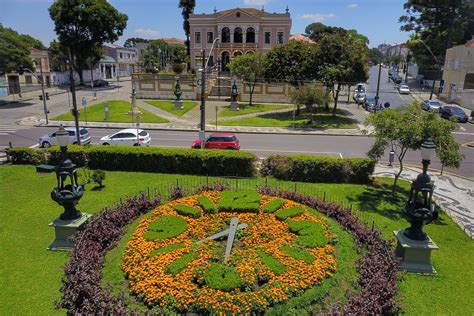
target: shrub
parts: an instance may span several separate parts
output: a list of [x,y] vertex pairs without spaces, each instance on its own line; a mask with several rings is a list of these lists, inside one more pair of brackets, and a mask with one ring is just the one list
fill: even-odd
[[273,213],[279,209],[284,205],[285,202],[286,201],[280,198],[277,198],[269,203],[264,207],[264,211],[267,212]]
[[179,204],[174,206],[174,210],[179,214],[183,216],[186,216],[194,218],[198,218],[201,216],[201,212],[197,209],[189,206],[187,205]]
[[153,257],[160,254],[165,254],[184,247],[184,244],[182,243],[178,243],[180,244],[174,244],[155,249],[150,253],[150,257]]
[[304,213],[304,209],[300,207],[297,206],[286,209],[282,209],[275,212],[275,217],[282,221],[285,221],[286,219],[298,216]]
[[275,155],[267,158],[263,163],[261,170],[262,176],[272,176],[278,179],[285,180],[307,182],[351,183],[368,183],[370,180],[370,175],[374,172],[375,161],[367,158],[350,158],[322,157],[306,155],[283,156],[279,155]]
[[12,148],[8,150],[8,154],[10,161],[14,164],[31,164],[35,165],[39,164],[43,164],[47,162],[47,151],[30,148],[16,147],[18,148]]
[[259,253],[258,251],[258,256],[262,262],[263,263],[276,275],[278,275],[286,271],[287,271],[287,267],[281,263],[278,259],[275,258],[271,255],[260,251]]
[[194,253],[189,253],[183,255],[179,258],[172,262],[165,270],[166,273],[176,275],[183,270],[186,266],[188,264],[198,258],[198,254]]
[[296,260],[303,260],[305,263],[310,264],[314,262],[315,258],[313,255],[303,249],[287,246],[283,246],[280,250]]
[[218,208],[219,212],[230,211],[239,212],[257,212],[260,206],[260,195],[256,192],[251,190],[233,191],[229,190],[227,191],[223,191],[218,204]]
[[178,216],[162,216],[155,221],[150,223],[148,230],[145,235],[145,238],[149,240],[160,240],[177,236],[184,232],[187,228],[187,224],[185,220]]
[[106,176],[105,172],[102,170],[98,169],[93,172],[92,176],[91,176],[93,181],[98,184],[101,189],[103,186],[103,181],[105,180]]
[[216,207],[212,201],[210,199],[203,195],[200,195],[198,199],[198,205],[207,213],[217,213],[217,211]]
[[235,268],[224,264],[214,264],[209,267],[205,272],[204,277],[205,283],[211,288],[223,291],[228,292],[236,288],[239,288],[242,284],[242,280],[240,276]]
[[310,248],[322,247],[328,243],[328,239],[322,226],[314,222],[310,221],[291,221],[288,223],[290,231],[297,233],[299,236],[296,241],[300,245],[305,247]]

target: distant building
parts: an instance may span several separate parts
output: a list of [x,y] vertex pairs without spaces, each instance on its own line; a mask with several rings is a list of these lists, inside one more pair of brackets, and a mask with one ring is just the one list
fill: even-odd
[[290,35],[289,40],[290,41],[299,41],[307,43],[316,43],[308,37],[303,34],[293,34],[295,35]]
[[245,54],[252,54],[265,52],[280,44],[288,43],[289,39],[292,22],[288,8],[285,13],[270,13],[265,11],[252,8],[236,8],[218,12],[215,9],[213,14],[191,14],[189,18],[190,28],[191,68],[199,68],[201,65],[201,50],[204,49],[208,55],[214,41],[218,36],[220,39],[214,49],[210,54],[209,65],[213,64],[220,58],[222,71],[228,71],[227,65],[234,56]]
[[443,73],[444,87],[442,94],[442,96],[449,101],[458,103],[467,108],[474,110],[474,38],[463,45],[456,46],[449,49],[447,48]]
[[106,79],[111,79],[119,77],[126,77],[131,76],[137,66],[138,62],[138,54],[136,48],[128,48],[116,45],[105,43],[107,44],[103,44],[103,50],[105,55],[99,63],[99,69],[101,78]]

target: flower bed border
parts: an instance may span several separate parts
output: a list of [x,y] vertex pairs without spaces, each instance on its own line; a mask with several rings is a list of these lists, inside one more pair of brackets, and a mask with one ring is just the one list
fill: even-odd
[[[100,284],[102,267],[106,252],[114,247],[123,235],[125,226],[140,216],[150,211],[160,203],[162,197],[157,197],[151,200],[142,195],[127,200],[122,204],[114,208],[106,209],[92,219],[85,229],[74,236],[77,246],[71,254],[71,259],[65,266],[65,277],[61,291],[64,295],[57,304],[57,308],[66,308],[71,314],[128,314],[132,312],[127,307],[123,299],[110,295],[110,289],[102,289]],[[279,190],[268,186],[263,186],[256,189],[259,193],[288,199],[306,205],[319,211],[334,219],[347,231],[353,236],[356,244],[367,248],[367,253],[358,261],[357,268],[359,275],[358,284],[361,290],[356,293],[351,293],[348,298],[348,303],[343,306],[338,303],[333,304],[326,312],[330,314],[384,314],[397,312],[398,308],[396,300],[397,286],[397,274],[399,263],[393,254],[391,243],[382,237],[378,229],[371,230],[366,223],[361,222],[347,209],[340,205],[324,202],[318,199],[293,192]],[[202,186],[194,192],[199,193],[205,190],[221,190],[226,189],[224,185],[218,183],[214,185]],[[171,199],[176,199],[184,196],[184,189],[175,187],[175,191],[170,194]]]

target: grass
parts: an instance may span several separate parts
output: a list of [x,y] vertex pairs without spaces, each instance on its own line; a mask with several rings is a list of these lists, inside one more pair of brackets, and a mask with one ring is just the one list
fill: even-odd
[[147,100],[145,102],[153,106],[161,109],[179,117],[183,116],[186,113],[192,109],[196,106],[197,106],[197,102],[191,101],[182,101],[183,109],[175,109],[175,104],[174,100]]
[[237,116],[246,114],[257,113],[275,110],[283,109],[293,107],[290,105],[286,105],[264,104],[243,104],[239,103],[239,111],[234,111],[230,109],[230,105],[225,107],[224,108],[219,114],[219,117],[226,117]]
[[[59,297],[64,264],[68,259],[67,253],[46,251],[47,246],[54,240],[54,230],[47,225],[61,213],[61,208],[49,198],[49,194],[56,182],[55,174],[37,175],[34,166],[8,166],[0,166],[0,238],[1,242],[0,283],[0,315],[22,315],[34,313],[40,315],[65,314],[65,310],[55,310],[54,303]],[[474,282],[474,269],[469,268],[474,260],[474,243],[445,213],[441,213],[439,220],[426,226],[425,230],[441,249],[432,253],[432,261],[438,272],[438,276],[425,276],[401,273],[400,290],[400,302],[406,315],[438,315],[442,314],[471,315],[474,304],[474,296],[470,295]],[[288,190],[296,189],[305,194],[323,197],[325,191],[326,200],[347,204],[362,210],[360,216],[381,229],[384,236],[395,241],[392,231],[407,227],[409,223],[402,217],[402,208],[407,198],[408,182],[399,182],[403,190],[393,198],[390,193],[391,179],[378,179],[374,186],[364,185],[283,182],[268,178],[268,185],[277,185]],[[89,186],[78,206],[80,210],[93,214],[125,197],[151,187],[167,193],[177,184],[184,186],[194,186],[206,183],[206,177],[194,177],[178,175],[143,173],[107,172],[106,187],[100,191],[91,191]],[[126,234],[117,247],[107,254],[103,274],[105,283],[119,282],[118,286],[123,285],[123,274],[119,266],[128,239]],[[239,180],[238,186],[242,189],[249,189],[265,183],[264,179]],[[290,301],[288,306],[299,306],[299,301],[306,298],[307,292],[300,297]],[[352,267],[349,261],[344,260],[337,264],[339,270]],[[325,283],[320,287],[313,288],[316,292],[335,287]],[[351,249],[345,249],[343,255],[350,259],[354,257]],[[328,300],[340,301],[339,296],[330,292]],[[135,221],[127,231],[128,237],[134,231]],[[330,282],[336,282],[334,278],[329,278]],[[337,233],[339,242],[342,234]],[[228,184],[236,183],[234,178]]]
[[247,126],[270,127],[293,127],[293,123],[295,128],[327,128],[348,129],[357,127],[351,119],[339,114],[334,116],[330,113],[303,113],[293,121],[293,111],[284,112],[264,114],[253,117],[238,118],[230,120],[224,120],[218,121],[218,125],[227,126]]
[[[126,101],[117,100],[107,101],[109,108],[109,119],[104,121],[104,104],[102,103],[89,106],[85,110],[80,108],[80,121],[85,121],[87,115],[87,121],[94,122],[117,122],[132,123],[132,115],[127,114],[131,108],[131,103]],[[140,123],[166,123],[170,121],[141,108],[138,109],[142,112],[140,119]],[[52,120],[73,121],[74,118],[70,112],[52,118]]]

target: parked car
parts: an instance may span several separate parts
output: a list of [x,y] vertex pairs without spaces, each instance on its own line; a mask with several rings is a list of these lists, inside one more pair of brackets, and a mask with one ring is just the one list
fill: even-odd
[[92,81],[93,85],[93,87],[104,87],[109,85],[108,81],[101,79],[97,79]]
[[[39,142],[39,146],[43,148],[48,148],[55,145],[58,145],[56,136],[56,132],[46,134],[40,137],[38,141]],[[79,128],[79,132],[81,144],[86,145],[86,144],[90,144],[91,140],[91,138],[89,134],[87,129],[83,128]],[[77,144],[76,129],[75,127],[66,127],[64,128],[69,134],[69,143],[72,144]]]
[[404,84],[402,84],[398,87],[400,88],[398,89],[400,94],[410,94],[410,90],[408,86]]
[[375,98],[371,96],[367,96],[364,102],[363,107],[370,112],[371,112],[370,109],[375,107]]
[[356,103],[359,104],[364,104],[366,96],[365,90],[364,92],[357,92],[357,90],[354,94],[353,98]]
[[[205,148],[208,149],[218,149],[239,150],[240,148],[240,143],[235,134],[225,133],[213,133],[206,139]],[[201,148],[201,140],[197,140],[193,142],[191,147],[195,149]]]
[[149,146],[151,142],[151,137],[147,131],[140,129],[125,129],[113,134],[105,136],[100,139],[100,145],[114,145],[135,146]]
[[355,88],[354,91],[359,92],[364,92],[364,93],[366,92],[366,88],[365,83],[358,83]]
[[401,77],[398,75],[399,74],[395,72],[394,76],[393,74],[392,77],[392,81],[397,84],[400,84],[402,81]]
[[427,111],[429,110],[433,110],[437,112],[439,112],[439,110],[442,105],[440,101],[436,100],[424,100],[422,104],[422,109]]
[[453,106],[443,106],[439,108],[439,113],[442,118],[450,119],[453,115],[457,120],[458,122],[465,123],[469,120],[467,115],[461,108]]

